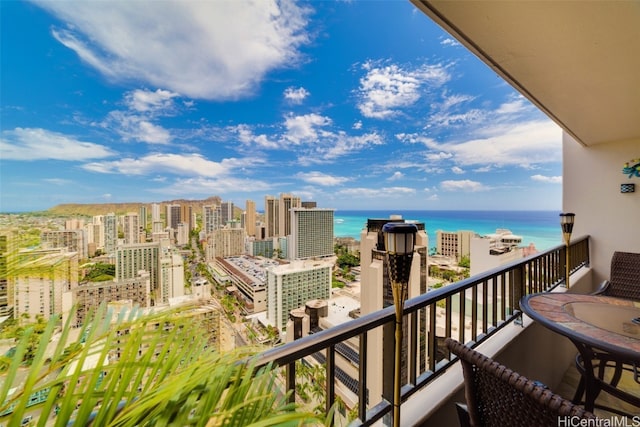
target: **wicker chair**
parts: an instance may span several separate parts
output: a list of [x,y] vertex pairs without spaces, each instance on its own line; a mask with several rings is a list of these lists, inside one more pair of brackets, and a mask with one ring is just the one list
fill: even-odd
[[609,296],[628,299],[640,300],[640,253],[620,252],[616,251],[611,260],[610,279],[603,282],[599,289],[594,293]]
[[[615,251],[611,260],[610,279],[603,282],[594,294],[634,300],[640,300],[640,253],[634,253]],[[621,378],[623,371],[633,372],[637,380],[637,371],[632,362],[627,363],[604,352],[594,351],[592,363],[598,369],[597,378],[602,381],[605,376],[605,368],[614,368],[613,374],[607,384],[616,389]],[[581,379],[573,399],[574,404],[581,402],[585,387],[584,379]],[[576,357],[576,368],[582,373],[586,370],[579,353]]]
[[448,349],[460,359],[464,374],[466,408],[458,404],[458,413],[461,426],[480,427],[503,427],[507,425],[511,427],[557,427],[561,418],[568,420],[573,417],[588,419],[596,419],[595,415],[552,392],[541,383],[532,381],[478,352],[452,339],[447,339],[446,344]]

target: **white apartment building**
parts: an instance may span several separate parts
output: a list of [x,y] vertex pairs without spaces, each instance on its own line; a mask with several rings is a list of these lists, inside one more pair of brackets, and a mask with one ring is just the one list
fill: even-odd
[[288,258],[292,260],[334,256],[333,242],[334,228],[334,209],[319,209],[291,208],[290,221],[291,234],[288,240]]
[[470,271],[471,276],[493,269],[514,261],[518,260],[524,256],[524,249],[520,246],[522,242],[522,237],[512,234],[510,230],[504,229],[497,229],[495,233],[489,234],[485,236],[476,236],[471,241],[471,253],[470,258],[471,262]]
[[49,253],[21,263],[16,269],[13,293],[13,300],[14,318],[18,319],[24,314],[28,314],[32,319],[37,315],[42,315],[46,318],[56,314],[65,315],[63,308],[63,293],[72,291],[78,287],[78,254],[74,252],[59,252],[57,253]]
[[152,229],[152,233],[160,232],[163,231],[164,227],[163,223],[161,219],[161,209],[160,204],[154,203],[151,206],[151,215]]
[[215,230],[220,228],[220,212],[218,207],[214,205],[203,205],[202,220],[202,231],[207,235]]
[[301,207],[301,199],[294,195],[282,193],[278,198],[269,195],[265,196],[265,217],[266,237],[285,237],[291,234],[291,209]]
[[168,204],[170,205],[166,205],[166,226],[176,231],[178,223],[182,222],[181,216],[182,212],[180,204],[172,204],[174,205]]
[[455,232],[449,232],[441,230],[436,230],[436,248],[437,254],[447,256],[454,258],[458,261],[465,256],[470,256],[471,249],[471,239],[476,236],[476,232],[465,230],[459,230]]
[[268,195],[265,198],[264,206],[265,210],[264,218],[266,231],[265,238],[275,237],[280,235],[279,228],[279,200],[272,196]]
[[180,246],[186,245],[189,243],[190,233],[190,228],[188,223],[182,222],[177,225],[179,226],[178,227],[176,233],[176,244]]
[[140,243],[140,223],[138,214],[130,212],[123,216],[122,221],[123,227],[124,243],[129,244]]
[[254,200],[247,200],[246,202],[244,216],[244,227],[246,230],[247,236],[252,236],[252,237],[256,236],[256,206]]
[[170,297],[184,295],[184,262],[181,256],[175,253],[166,237],[157,242],[118,246],[116,251],[115,280],[119,282],[137,277],[140,271],[144,270],[150,274],[150,282],[153,304],[166,303]]
[[240,228],[226,228],[215,230],[207,235],[207,243],[205,247],[205,256],[207,261],[212,261],[218,257],[227,257],[240,255],[244,253],[245,239],[246,233],[244,229]]
[[92,216],[92,223],[85,225],[85,229],[87,237],[88,244],[95,244],[95,249],[104,249],[105,243],[104,215]]
[[331,292],[331,275],[333,263],[318,261],[295,261],[294,263],[267,268],[267,317],[270,322],[281,331],[286,327],[290,311],[304,305],[308,301],[320,299],[329,299]]
[[220,207],[221,219],[221,226],[223,227],[227,225],[231,221],[235,219],[235,207],[233,202],[222,202]]
[[175,252],[162,251],[160,260],[159,283],[159,297],[155,302],[159,304],[167,304],[171,298],[176,298],[184,295],[184,262],[182,256]]
[[103,217],[104,237],[104,253],[110,254],[114,252],[116,248],[117,244],[118,235],[117,218],[114,213],[109,213]]
[[69,252],[77,252],[81,260],[88,258],[88,247],[85,230],[83,229],[69,229],[67,230],[57,230],[41,231],[41,244],[43,248],[65,248]]
[[[76,316],[74,323],[78,325],[82,324],[90,311],[98,308],[100,304],[121,301],[126,301],[130,302],[131,306],[137,306],[143,308],[150,307],[151,300],[150,274],[142,270],[137,277],[120,281],[108,281],[82,284],[71,291],[71,298],[66,298],[65,300],[76,306]],[[64,310],[69,312],[70,306]]]
[[13,284],[14,276],[13,271],[17,257],[17,253],[16,236],[17,232],[12,230],[0,230],[0,317],[13,315]]
[[140,226],[143,230],[147,230],[148,218],[148,211],[146,206],[142,205],[139,209],[139,222]]
[[285,237],[291,235],[291,223],[292,219],[291,212],[292,209],[301,207],[301,198],[290,194],[280,194],[279,203],[278,213],[279,229],[279,237]]
[[160,204],[154,202],[151,206],[151,218],[152,222],[156,222],[161,221],[161,214],[160,216],[161,209]]

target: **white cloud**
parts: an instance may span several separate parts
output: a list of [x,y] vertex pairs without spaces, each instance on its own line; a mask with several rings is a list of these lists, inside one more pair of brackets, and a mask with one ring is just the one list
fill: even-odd
[[256,147],[268,149],[276,149],[280,147],[280,144],[278,142],[271,139],[265,134],[256,135],[250,127],[246,125],[240,125],[235,127],[229,128],[232,132],[237,134],[238,140],[244,145],[252,147]]
[[155,193],[182,196],[186,194],[209,196],[212,194],[221,195],[231,194],[236,195],[244,192],[249,193],[262,191],[267,192],[272,188],[270,184],[266,182],[258,180],[242,179],[227,177],[220,179],[201,177],[194,177],[192,178],[182,178],[177,180],[168,186],[151,190]]
[[450,153],[446,152],[430,152],[425,155],[425,159],[432,161],[440,161],[452,158],[454,156]]
[[450,77],[445,67],[441,65],[424,65],[418,68],[408,70],[394,64],[383,66],[379,66],[372,62],[367,62],[363,67],[368,73],[360,79],[358,108],[365,117],[383,119],[389,118],[398,114],[402,108],[408,107],[416,103],[424,92],[433,87],[439,87],[448,81]]
[[94,143],[81,141],[73,137],[39,128],[17,128],[3,131],[0,140],[0,151],[3,160],[42,160],[49,159],[53,160],[82,161],[110,157],[116,154],[107,147]]
[[356,198],[369,198],[392,197],[406,197],[415,194],[416,190],[414,188],[404,187],[393,187],[371,188],[357,187],[359,188],[350,188],[341,190],[336,192],[336,195],[341,196],[346,196]]
[[444,191],[454,191],[473,192],[486,191],[490,189],[481,183],[476,181],[468,180],[445,180],[440,183],[440,188]]
[[452,38],[447,37],[445,38],[441,38],[440,44],[444,46],[461,46],[459,42],[456,40]]
[[489,165],[494,167],[513,166],[528,168],[535,164],[561,162],[561,132],[559,127],[550,120],[530,120],[514,123],[496,124],[481,127],[471,134],[470,139],[462,141],[438,142],[436,140],[418,135],[398,135],[400,139],[406,142],[424,144],[429,150],[424,155],[427,160],[438,162],[448,158],[457,164],[463,166],[480,165],[485,167]]
[[451,171],[455,174],[463,174],[465,173],[464,170],[457,166],[455,166],[451,168]]
[[340,157],[345,156],[351,153],[360,151],[372,146],[380,145],[384,144],[383,138],[376,133],[370,133],[358,136],[354,136],[348,135],[343,132],[337,133],[323,133],[321,138],[318,143],[312,146],[310,151],[304,153],[299,156],[299,160],[301,164],[320,163],[334,160]]
[[493,170],[493,169],[492,165],[487,165],[485,166],[484,166],[473,169],[473,172],[482,173],[487,173]]
[[342,184],[348,181],[348,178],[329,175],[318,171],[313,171],[311,172],[301,172],[296,175],[299,179],[305,182],[318,185],[327,186],[334,186]]
[[296,88],[290,87],[284,90],[284,98],[295,104],[299,104],[303,102],[310,94],[304,87]]
[[229,171],[236,166],[236,159],[228,159],[221,162],[213,162],[197,154],[151,154],[138,158],[125,158],[114,161],[88,163],[82,166],[86,170],[102,173],[115,173],[127,175],[147,175],[156,173],[189,176],[216,177],[227,176]]
[[170,132],[161,126],[153,123],[143,116],[131,113],[127,111],[111,111],[101,125],[105,128],[114,130],[122,137],[124,141],[131,141],[142,142],[150,144],[159,144],[161,145],[170,143],[172,139]]
[[64,186],[69,185],[73,183],[73,181],[71,180],[59,178],[48,178],[42,180],[46,182],[55,185]]
[[562,176],[547,176],[539,175],[540,174],[531,176],[532,181],[547,183],[560,184],[562,183]]
[[156,7],[154,2],[144,0],[111,2],[83,2],[36,0],[36,4],[49,11],[67,24],[66,28],[53,28],[53,35],[62,44],[76,52],[83,61],[114,81],[142,81],[152,86],[163,87],[186,96],[198,99],[233,99],[248,95],[267,73],[274,69],[295,66],[300,58],[299,47],[309,41],[304,31],[310,10],[300,6],[289,0],[248,0],[243,2],[227,1],[163,1],[162,7]]
[[174,115],[177,110],[174,100],[179,94],[165,90],[159,89],[155,91],[143,90],[135,90],[125,93],[123,103],[128,109],[111,111],[100,126],[115,131],[126,141],[133,141],[151,144],[169,144],[172,140],[172,135],[167,129],[156,123],[159,117]]
[[286,116],[284,125],[286,129],[284,136],[286,140],[296,145],[305,142],[312,142],[318,139],[318,132],[316,128],[323,127],[330,125],[332,122],[330,118],[313,113],[309,114],[295,116],[293,115]]
[[173,98],[177,97],[178,94],[165,90],[158,89],[154,92],[147,90],[136,90],[129,92],[125,95],[125,102],[130,109],[142,113],[152,113],[158,111],[166,112],[174,108]]
[[526,100],[522,97],[513,100],[502,104],[499,107],[496,111],[497,114],[513,114],[528,110],[532,107],[524,101]]
[[389,181],[401,180],[406,176],[401,172],[398,171],[394,172],[392,176],[387,179]]
[[444,147],[454,154],[455,160],[464,165],[490,164],[501,165],[511,165],[525,167],[538,163],[561,162],[561,132],[558,126],[549,120],[544,121],[531,121],[509,125],[487,126],[478,138],[458,144],[444,144]]

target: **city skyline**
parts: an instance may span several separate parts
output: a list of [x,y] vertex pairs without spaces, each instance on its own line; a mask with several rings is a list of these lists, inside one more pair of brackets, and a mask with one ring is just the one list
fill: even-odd
[[329,209],[559,209],[561,202],[561,129],[407,1],[368,2],[164,2],[149,6],[147,2],[2,2],[1,121],[0,157],[2,161],[0,207],[1,212],[43,210],[62,203],[152,202],[179,198],[202,199],[215,195],[242,207],[249,198],[261,212],[265,195],[291,193]]

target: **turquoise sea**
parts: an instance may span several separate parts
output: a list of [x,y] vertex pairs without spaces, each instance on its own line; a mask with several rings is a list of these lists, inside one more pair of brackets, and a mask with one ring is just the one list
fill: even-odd
[[336,210],[334,217],[334,236],[339,237],[352,237],[359,240],[362,229],[366,227],[367,218],[388,218],[392,215],[400,215],[407,220],[415,220],[425,223],[430,247],[435,246],[435,234],[437,230],[453,232],[460,230],[470,230],[482,235],[493,233],[499,228],[509,229],[512,233],[523,238],[522,244],[526,246],[533,242],[539,251],[549,249],[563,243],[559,220],[560,211],[447,211],[443,210],[435,211],[401,210],[390,211],[376,210]]

